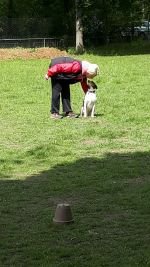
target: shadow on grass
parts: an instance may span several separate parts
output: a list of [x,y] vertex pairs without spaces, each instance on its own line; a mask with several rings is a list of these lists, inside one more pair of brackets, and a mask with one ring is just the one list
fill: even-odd
[[135,55],[150,54],[150,40],[144,41],[140,40],[142,41],[135,41],[127,43],[110,44],[98,47],[95,47],[87,49],[88,54],[91,54],[101,56],[118,56]]
[[[150,214],[149,210],[150,196],[149,192],[150,188],[150,153],[138,152],[137,153],[115,154],[117,153],[106,154],[104,158],[84,158],[70,164],[63,164],[57,165],[53,168],[27,178],[23,181],[11,180],[0,181],[1,208],[0,225],[1,233],[0,244],[1,258],[0,266],[69,266],[95,266],[149,266],[150,260],[150,249],[149,245],[150,237]],[[67,202],[71,204],[75,222],[74,224],[66,226],[55,226],[52,221],[57,203]]]
[[105,115],[102,113],[97,113],[96,112],[95,117],[103,117]]

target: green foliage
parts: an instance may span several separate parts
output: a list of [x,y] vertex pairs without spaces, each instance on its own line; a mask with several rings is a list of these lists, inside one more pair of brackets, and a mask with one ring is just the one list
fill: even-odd
[[[1,0],[0,5],[0,25],[1,33],[7,32],[7,27],[2,26],[5,22],[4,17],[17,18],[21,19],[26,18],[26,22],[23,27],[21,23],[20,29],[27,27],[29,23],[34,29],[39,27],[38,20],[39,20],[43,29],[43,36],[61,36],[65,35],[69,36],[75,36],[75,23],[76,5],[80,11],[82,18],[83,25],[86,32],[90,33],[91,27],[96,36],[100,34],[100,29],[97,28],[99,23],[103,23],[103,29],[106,34],[113,29],[118,26],[123,26],[132,25],[138,22],[143,18],[148,19],[150,10],[149,7],[149,1],[147,0],[142,1],[140,0],[127,1],[121,0],[108,0],[104,1],[100,0],[86,0],[78,1],[68,0],[70,1],[62,0],[64,1],[56,0],[51,1],[45,0],[30,0],[23,1],[19,0]],[[47,24],[42,23],[42,18],[50,18]],[[10,31],[15,28],[17,29],[19,25],[12,25]],[[33,23],[32,19],[33,20],[37,19],[38,18],[37,22]],[[30,35],[34,35],[34,31],[31,31]],[[25,36],[25,30],[24,33]]]

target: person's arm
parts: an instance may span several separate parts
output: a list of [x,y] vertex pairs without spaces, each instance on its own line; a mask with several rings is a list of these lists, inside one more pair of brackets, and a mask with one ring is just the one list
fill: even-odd
[[81,85],[84,92],[85,94],[87,92],[89,87],[87,83],[87,78],[85,78],[81,81]]

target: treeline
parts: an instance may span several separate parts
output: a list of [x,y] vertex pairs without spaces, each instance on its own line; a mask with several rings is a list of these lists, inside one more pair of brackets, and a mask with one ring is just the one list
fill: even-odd
[[102,39],[107,39],[107,36],[119,29],[136,26],[143,19],[148,19],[150,11],[150,4],[149,0],[79,0],[81,1],[73,0],[23,0],[0,0],[0,37],[52,37],[63,37],[69,40],[69,38],[75,38],[76,31],[77,9],[78,8],[82,22],[83,31],[85,40],[89,40],[93,38]]

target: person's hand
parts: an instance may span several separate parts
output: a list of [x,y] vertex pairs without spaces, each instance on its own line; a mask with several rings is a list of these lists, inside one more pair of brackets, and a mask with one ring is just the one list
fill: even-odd
[[49,79],[49,78],[47,74],[45,76],[46,81],[47,80]]

